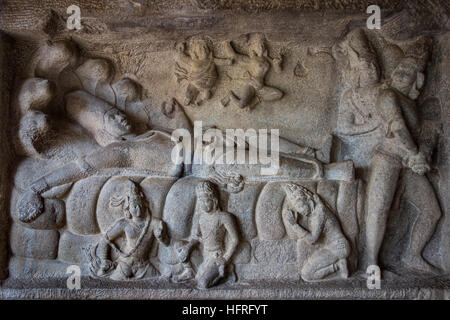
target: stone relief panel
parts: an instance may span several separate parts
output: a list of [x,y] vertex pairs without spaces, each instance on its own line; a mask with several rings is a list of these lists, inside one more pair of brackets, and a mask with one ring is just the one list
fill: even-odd
[[[337,134],[344,139],[356,137],[359,142],[352,142],[356,154],[362,152],[367,155],[359,165],[363,170],[367,184],[365,201],[367,205],[366,228],[366,253],[364,257],[366,265],[377,265],[380,249],[383,241],[388,218],[398,186],[408,180],[411,185],[402,188],[418,187],[422,190],[409,199],[420,212],[414,223],[415,231],[411,231],[411,237],[402,255],[402,261],[406,267],[420,271],[432,271],[433,267],[422,258],[422,251],[434,232],[442,213],[433,188],[426,174],[430,169],[429,163],[432,149],[426,147],[420,136],[431,128],[425,129],[418,117],[419,106],[416,101],[425,82],[425,69],[429,56],[429,40],[422,37],[411,44],[404,50],[378,36],[372,45],[365,33],[359,30],[348,35],[342,44],[337,45],[335,52],[338,59],[342,58],[346,66],[346,72],[351,86],[342,96],[337,123]],[[436,134],[440,129],[435,126],[432,130]],[[406,191],[402,197],[409,196]]]
[[263,34],[256,33],[246,35],[247,54],[238,53],[232,46],[231,41],[227,45],[227,51],[232,55],[232,61],[243,65],[242,69],[243,74],[239,80],[245,81],[239,94],[235,93],[236,89],[230,91],[229,95],[220,101],[225,108],[231,101],[231,104],[240,108],[247,108],[251,109],[261,101],[275,101],[281,99],[283,95],[282,91],[274,87],[269,86],[265,84],[265,79],[266,75],[272,67],[276,72],[281,72],[283,59],[281,54],[275,58],[270,58],[265,42],[266,40]]
[[187,50],[185,41],[177,44],[176,49],[177,53],[175,65],[175,74],[178,83],[182,84],[184,89],[184,105],[187,106],[192,104],[199,105],[206,100],[210,99],[218,76],[216,64],[231,64],[233,60],[224,58],[217,58],[211,50],[207,39],[197,39],[193,38],[188,41],[189,48]]
[[[265,282],[288,286],[332,288],[366,284],[368,267],[380,267],[382,279],[394,283],[403,279],[446,281],[447,218],[442,154],[446,152],[444,118],[448,107],[433,87],[437,72],[437,40],[431,33],[400,40],[385,32],[368,30],[349,23],[339,36],[335,33],[316,42],[253,27],[231,32],[209,32],[178,34],[151,40],[123,41],[131,46],[128,62],[123,62],[124,49],[108,40],[111,51],[93,34],[80,33],[76,36],[34,41],[35,51],[26,55],[18,43],[15,54],[28,56],[11,89],[11,143],[14,154],[9,199],[7,282],[24,281],[30,277],[45,285],[46,281],[65,279],[68,265],[77,265],[87,286],[110,287],[176,288],[206,291],[263,287]],[[150,45],[142,63],[136,63],[133,49]],[[240,128],[244,136],[228,135],[228,130]],[[250,162],[255,155],[268,161]],[[138,72],[123,72],[127,65]]]

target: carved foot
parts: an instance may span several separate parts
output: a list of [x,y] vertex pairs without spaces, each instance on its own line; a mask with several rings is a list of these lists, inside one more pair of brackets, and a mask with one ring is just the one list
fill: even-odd
[[336,264],[338,270],[341,277],[341,278],[346,279],[348,278],[349,274],[347,263],[346,259],[340,259]]

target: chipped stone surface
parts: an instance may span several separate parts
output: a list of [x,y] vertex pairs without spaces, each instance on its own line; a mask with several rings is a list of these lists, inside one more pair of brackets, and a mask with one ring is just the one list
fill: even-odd
[[[138,298],[278,298],[341,298],[442,299],[448,295],[450,263],[450,226],[448,198],[449,150],[449,4],[443,0],[413,1],[382,0],[378,1],[241,0],[93,1],[5,1],[0,16],[0,145],[4,151],[0,156],[0,297],[5,299]],[[253,155],[273,157],[279,149],[279,169],[271,174],[266,163],[220,162],[239,152],[248,159]],[[378,4],[382,10],[382,29],[366,29],[367,5]],[[73,3],[81,7],[81,30],[66,29],[67,7]],[[80,267],[82,289],[73,292],[66,288],[68,266]],[[382,290],[366,289],[366,267],[379,266]],[[227,129],[247,129],[245,141],[225,135]],[[250,134],[263,129],[269,132],[266,145]],[[208,155],[215,163],[190,163]],[[202,142],[197,135],[206,134]]]

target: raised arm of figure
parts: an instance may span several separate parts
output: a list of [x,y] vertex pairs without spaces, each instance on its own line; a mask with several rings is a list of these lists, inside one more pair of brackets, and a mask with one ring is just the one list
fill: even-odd
[[116,221],[113,226],[109,228],[105,235],[105,239],[110,242],[113,241],[118,238],[124,234],[123,220],[121,219],[117,221]]
[[295,218],[296,214],[293,210],[284,210],[282,214],[287,228],[299,239],[304,239],[310,235],[309,231],[308,231],[302,227],[297,223],[296,216]]
[[57,186],[77,181],[95,174],[98,170],[107,168],[120,167],[125,167],[130,166],[130,159],[127,148],[114,144],[112,144],[99,151],[97,151],[87,156],[74,161],[54,170],[36,181],[31,185],[29,189],[22,197],[19,202],[19,219],[24,222],[31,222],[44,212],[44,202],[41,194]]

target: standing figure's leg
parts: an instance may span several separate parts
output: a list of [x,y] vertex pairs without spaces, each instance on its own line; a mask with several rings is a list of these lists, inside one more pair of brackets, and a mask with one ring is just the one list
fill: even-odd
[[409,170],[404,176],[405,190],[404,197],[418,208],[420,212],[417,218],[413,223],[411,231],[411,235],[405,252],[402,259],[403,263],[405,263],[407,267],[421,271],[433,272],[432,267],[422,258],[422,251],[435,231],[437,223],[441,216],[441,209],[434,190],[427,177],[416,174]]
[[376,152],[373,157],[370,168],[369,178],[366,195],[367,208],[366,229],[366,268],[370,265],[378,265],[378,255],[384,236],[389,212],[396,189],[397,184],[402,167],[401,163],[390,157]]

